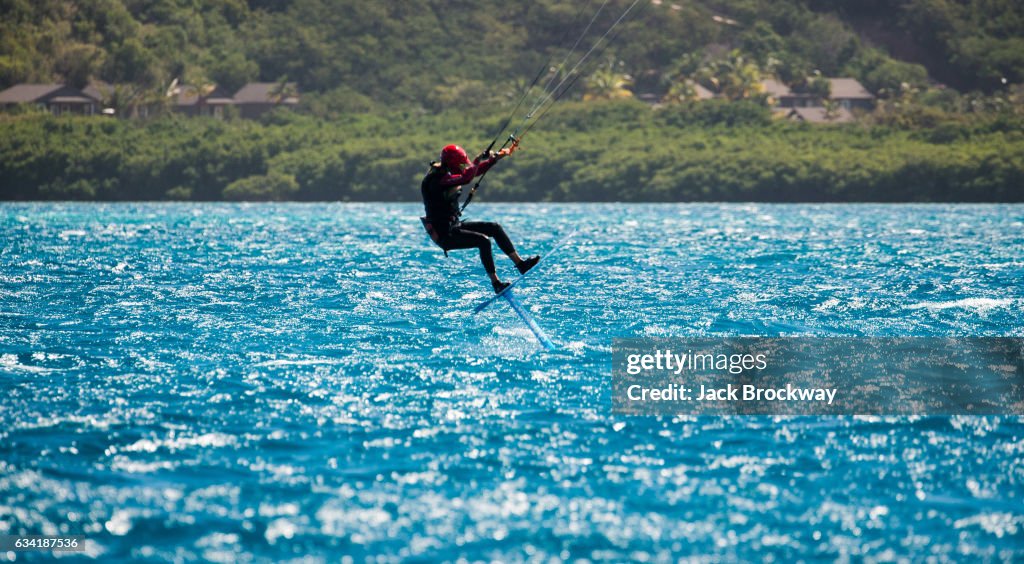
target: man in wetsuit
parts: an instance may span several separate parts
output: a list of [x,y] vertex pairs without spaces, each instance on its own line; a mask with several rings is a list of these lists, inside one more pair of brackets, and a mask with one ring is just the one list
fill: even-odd
[[524,259],[520,257],[503,228],[498,223],[484,222],[462,222],[459,201],[463,186],[485,173],[499,160],[511,154],[515,150],[515,146],[479,156],[471,163],[464,149],[456,145],[448,145],[442,150],[440,163],[432,163],[431,168],[422,181],[421,192],[427,215],[421,219],[432,240],[445,251],[459,249],[478,248],[483,266],[489,277],[495,292],[499,293],[510,285],[498,279],[492,253],[491,238],[495,240],[500,248],[516,265],[520,273],[524,274],[541,260],[538,255]]

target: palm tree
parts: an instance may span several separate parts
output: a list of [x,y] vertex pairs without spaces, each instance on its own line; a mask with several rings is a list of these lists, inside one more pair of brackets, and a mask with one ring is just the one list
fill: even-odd
[[681,79],[672,83],[662,102],[668,103],[689,102],[698,100],[699,98],[697,87],[697,83],[690,79]]
[[725,58],[706,62],[696,73],[697,80],[706,85],[712,90],[730,100],[752,99],[760,95],[764,89],[761,84],[762,72],[758,65],[744,57],[738,50],[734,50]]
[[634,95],[629,89],[633,84],[632,78],[627,74],[615,71],[613,62],[610,63],[599,68],[587,78],[585,91],[583,99],[587,101],[592,100],[603,100],[629,98]]
[[825,110],[824,116],[826,120],[831,121],[837,118],[839,115],[840,104],[836,101],[829,98],[823,100],[823,106]]
[[284,75],[278,80],[274,86],[268,93],[275,104],[280,104],[290,98],[294,98],[298,95],[296,84],[288,81],[287,75]]

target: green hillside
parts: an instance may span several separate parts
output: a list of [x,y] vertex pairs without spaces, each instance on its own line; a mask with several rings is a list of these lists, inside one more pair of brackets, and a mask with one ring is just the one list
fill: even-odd
[[[460,0],[202,0],[0,0],[0,88],[17,83],[63,81],[82,86],[92,77],[112,83],[130,83],[161,91],[174,79],[190,84],[218,83],[232,89],[250,80],[276,81],[285,76],[298,83],[303,92],[320,94],[317,107],[340,110],[386,104],[420,105],[432,109],[453,104],[481,104],[501,101],[552,56],[557,61],[602,2],[594,0],[483,3]],[[904,82],[924,84],[927,73],[962,90],[994,91],[1024,79],[1024,3],[1011,0],[662,0],[642,0],[622,25],[621,34],[595,64],[611,61],[636,81],[634,91],[664,93],[692,61],[737,49],[763,69],[793,81],[817,71],[827,76],[849,75],[859,79],[873,91],[898,88]],[[605,30],[630,4],[632,0],[610,0],[598,16],[592,29]]]

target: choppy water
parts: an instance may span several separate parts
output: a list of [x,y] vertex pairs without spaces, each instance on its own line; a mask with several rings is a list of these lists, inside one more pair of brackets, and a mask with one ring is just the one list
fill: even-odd
[[[501,220],[524,251],[539,251],[576,228],[580,239],[518,293],[563,350],[544,353],[506,307],[469,317],[470,306],[491,293],[473,251],[446,258],[425,239],[415,205],[329,205],[3,204],[0,215],[0,533],[86,534],[89,556],[101,559],[334,560],[344,555],[424,559],[675,559],[924,558],[1024,559],[1024,425],[1020,418],[632,418],[610,414],[610,341],[613,336],[768,335],[1024,335],[1024,206],[588,205],[473,206],[474,218]],[[511,265],[499,257],[499,268],[511,277]]]

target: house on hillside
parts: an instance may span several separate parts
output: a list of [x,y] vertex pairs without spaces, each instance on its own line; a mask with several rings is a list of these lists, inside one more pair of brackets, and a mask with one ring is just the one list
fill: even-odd
[[790,88],[786,85],[774,79],[765,79],[760,82],[762,91],[768,96],[769,105],[775,107],[793,107],[796,99]]
[[852,78],[830,78],[830,98],[838,103],[847,110],[856,109],[870,110],[874,107],[875,97],[860,82]]
[[256,118],[277,106],[295,106],[299,102],[296,83],[249,83],[232,96],[226,89],[220,86],[199,87],[184,85],[174,87],[169,94],[172,98],[172,106],[175,111],[190,116],[224,117],[228,107],[237,108],[239,115],[244,118]]
[[199,100],[197,105],[198,115],[203,116],[220,117],[224,117],[225,108],[236,105],[236,104],[228,91],[218,85]]
[[[860,82],[852,78],[829,78],[830,90],[830,99],[837,102],[844,108],[848,110],[856,109],[871,110],[874,104],[875,98]],[[825,101],[819,96],[804,92],[794,92],[786,85],[773,79],[761,80],[762,90],[768,94],[774,107],[781,108],[821,108]]]
[[188,85],[179,85],[172,88],[168,93],[171,100],[171,108],[176,112],[191,116],[195,116],[199,115],[200,102],[203,97],[203,87]]
[[60,84],[18,84],[0,92],[0,107],[9,108],[24,104],[35,105],[45,109],[56,115],[74,114],[79,115],[93,115],[99,112],[100,104],[100,99],[73,87]]
[[207,94],[200,106],[199,113],[200,116],[212,116],[216,118],[223,118],[225,106],[236,105],[230,92],[218,85],[213,91]]
[[234,104],[238,107],[241,117],[246,118],[255,118],[279,106],[287,106],[294,107],[300,102],[296,83],[290,82],[285,84],[270,82],[255,82],[246,84],[233,97]]
[[[111,85],[96,80],[82,90],[61,84],[19,84],[0,92],[0,108],[10,108],[22,105],[36,105],[56,115],[72,114],[81,115],[114,114],[117,107],[117,113],[123,117],[147,117],[167,110],[167,100],[171,110],[191,116],[224,117],[227,107],[237,107],[240,117],[255,118],[272,109],[281,106],[293,107],[299,103],[297,83],[249,83],[232,96],[230,92],[219,86],[198,87],[185,85],[174,86],[166,93],[169,100],[157,99],[129,85]],[[104,103],[111,104],[111,108],[104,108]]]
[[109,98],[113,88],[110,84],[103,81],[95,80],[91,80],[87,86],[82,89],[82,92],[88,96],[94,98],[100,102],[97,107],[97,111],[101,111],[104,103],[107,98]]
[[224,117],[225,108],[234,105],[234,101],[229,92],[218,86],[211,86],[205,87],[186,85],[181,85],[173,88],[170,92],[174,111],[190,116]]

